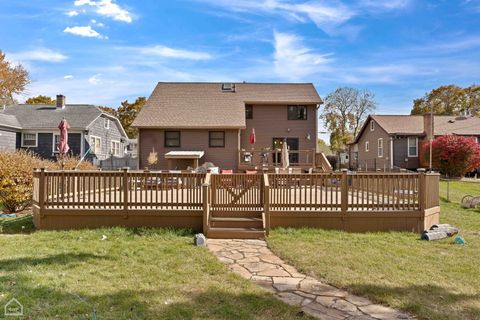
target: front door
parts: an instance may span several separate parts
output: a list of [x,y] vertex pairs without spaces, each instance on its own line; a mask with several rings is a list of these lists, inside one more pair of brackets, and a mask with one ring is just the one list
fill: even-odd
[[[298,151],[299,149],[299,138],[286,138],[287,145],[289,151]],[[282,149],[285,138],[273,138],[273,150],[280,150]],[[297,153],[289,153],[289,162],[292,163],[298,163],[299,161],[299,154]],[[273,159],[274,163],[280,164],[281,162],[281,152],[277,152],[273,154]]]

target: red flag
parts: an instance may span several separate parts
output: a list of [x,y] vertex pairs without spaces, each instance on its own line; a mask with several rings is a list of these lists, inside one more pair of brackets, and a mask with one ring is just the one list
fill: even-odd
[[70,127],[66,119],[63,119],[60,123],[58,127],[59,130],[60,128],[60,138],[59,142],[57,146],[57,150],[59,151],[60,155],[64,155],[69,151],[68,140],[68,129],[70,129]]
[[253,127],[250,135],[249,138],[250,145],[251,143],[252,145],[255,144],[256,140],[255,130]]

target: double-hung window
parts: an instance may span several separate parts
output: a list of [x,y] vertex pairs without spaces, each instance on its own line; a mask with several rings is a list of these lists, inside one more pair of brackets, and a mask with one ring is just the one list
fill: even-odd
[[378,141],[378,149],[377,154],[379,158],[383,157],[383,138],[379,138]]
[[418,157],[418,138],[416,137],[408,137],[408,157]]
[[225,147],[225,132],[223,131],[210,131],[209,134],[209,147]]
[[289,105],[288,108],[288,120],[307,120],[307,106],[303,105]]
[[22,147],[37,147],[37,134],[35,133],[23,133],[22,136]]
[[165,135],[164,144],[165,147],[180,147],[181,143],[180,138],[181,140],[180,131],[165,131]]
[[90,149],[92,153],[96,154],[100,154],[102,150],[101,145],[101,138],[96,136],[90,136]]
[[369,141],[366,141],[365,144],[365,152],[369,152]]
[[118,157],[120,156],[120,143],[121,142],[112,140],[111,143],[111,154]]

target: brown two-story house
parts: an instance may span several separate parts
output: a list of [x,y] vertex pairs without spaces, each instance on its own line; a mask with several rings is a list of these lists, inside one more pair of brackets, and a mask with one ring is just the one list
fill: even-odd
[[480,142],[480,118],[473,116],[441,116],[435,115],[432,120],[430,113],[425,115],[370,115],[350,147],[350,167],[353,169],[370,170],[402,168],[414,170],[425,166],[422,154],[422,145],[428,142],[433,132],[433,138],[448,134],[472,137]]
[[[140,168],[147,167],[154,169],[180,169],[194,168],[206,162],[210,162],[221,169],[242,170],[279,166],[280,156],[276,153],[286,141],[290,151],[290,164],[304,167],[313,166],[316,146],[317,126],[317,110],[322,101],[312,84],[226,83],[180,83],[162,82],[157,85],[146,104],[133,123],[139,130],[138,148]],[[157,153],[157,163],[153,165],[148,164],[149,155]],[[256,142],[251,145],[249,137],[254,129]]]

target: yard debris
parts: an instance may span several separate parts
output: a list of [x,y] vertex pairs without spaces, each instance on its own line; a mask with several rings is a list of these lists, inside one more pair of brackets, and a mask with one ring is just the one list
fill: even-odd
[[462,208],[474,208],[478,206],[480,206],[480,196],[475,196],[467,195],[462,198],[461,203]]
[[425,230],[421,235],[421,240],[426,240],[428,241],[437,240],[452,236],[459,233],[459,229],[449,224],[436,224],[431,226],[430,230]]
[[194,239],[194,245],[197,246],[206,246],[206,241],[207,243],[206,237],[201,233],[197,234],[195,234]]
[[466,244],[466,242],[462,236],[458,235],[459,236],[455,237],[454,242],[455,244],[464,245]]
[[102,235],[101,241],[107,240],[108,237],[106,235]]

